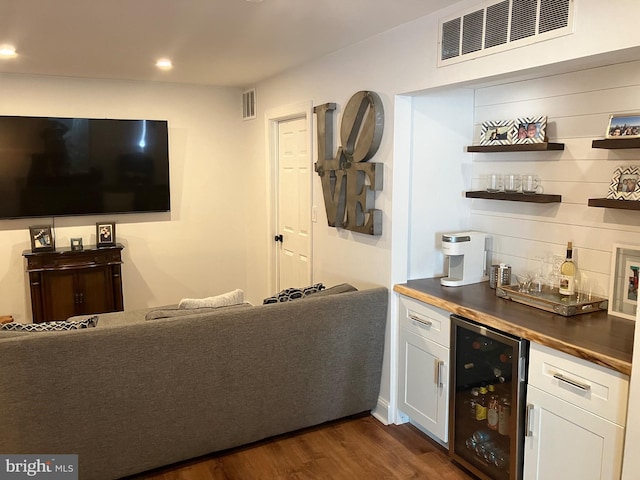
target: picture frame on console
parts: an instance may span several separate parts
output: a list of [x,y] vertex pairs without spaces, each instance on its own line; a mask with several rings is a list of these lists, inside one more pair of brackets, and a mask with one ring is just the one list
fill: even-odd
[[36,225],[36,226],[29,226],[31,247],[32,252],[49,252],[55,250],[55,242],[53,233],[53,229],[51,225]]
[[617,316],[631,320],[635,320],[638,301],[638,284],[640,273],[640,246],[635,246],[618,244],[614,244],[612,254],[612,261],[610,287],[608,307],[608,314]]
[[83,249],[83,239],[81,238],[71,238],[70,241],[70,247],[72,251],[82,251]]
[[107,246],[111,246],[115,244],[116,232],[116,227],[115,222],[97,222],[96,225],[96,243],[98,247]]

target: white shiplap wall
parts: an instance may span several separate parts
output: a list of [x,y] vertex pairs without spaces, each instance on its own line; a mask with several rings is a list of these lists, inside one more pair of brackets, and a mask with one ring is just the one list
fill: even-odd
[[562,195],[562,204],[540,204],[487,200],[472,200],[471,224],[473,228],[493,234],[493,261],[511,263],[514,273],[538,269],[537,258],[551,254],[564,255],[567,240],[573,241],[575,258],[582,275],[588,277],[592,292],[608,296],[608,290],[612,247],[615,242],[640,246],[640,212],[587,207],[588,199],[605,197],[614,170],[619,166],[640,165],[640,149],[607,150],[591,148],[592,139],[603,138],[610,113],[640,113],[640,62],[632,62],[476,89],[475,95],[474,138],[478,142],[481,123],[488,120],[513,119],[524,116],[548,115],[548,141],[565,143],[565,151],[554,152],[473,153],[473,190],[485,188],[483,177],[489,173],[533,173],[540,176],[545,193]]

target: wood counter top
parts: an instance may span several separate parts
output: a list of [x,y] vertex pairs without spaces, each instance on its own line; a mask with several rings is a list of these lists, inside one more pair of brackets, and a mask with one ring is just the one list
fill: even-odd
[[631,368],[635,322],[609,315],[605,311],[566,317],[497,297],[494,290],[485,282],[458,287],[445,287],[441,285],[439,277],[409,281],[395,286],[393,291],[459,315],[485,325],[558,350],[629,375]]

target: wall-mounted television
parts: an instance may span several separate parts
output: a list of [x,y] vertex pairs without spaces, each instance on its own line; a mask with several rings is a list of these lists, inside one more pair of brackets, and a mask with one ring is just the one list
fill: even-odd
[[148,212],[164,212],[170,210],[168,127],[166,120],[137,120],[11,116],[0,116],[0,219],[17,218]]

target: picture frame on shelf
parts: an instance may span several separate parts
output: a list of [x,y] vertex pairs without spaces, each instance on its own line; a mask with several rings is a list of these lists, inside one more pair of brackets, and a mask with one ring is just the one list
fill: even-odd
[[97,222],[96,225],[96,243],[98,247],[115,245],[116,231],[116,226],[115,222]]
[[512,144],[513,136],[513,121],[509,120],[503,120],[499,121],[488,121],[482,123],[480,135],[480,145],[508,145]]
[[32,252],[49,252],[55,250],[55,241],[53,233],[53,229],[51,225],[37,225],[29,227],[31,248]]
[[634,200],[636,201],[640,200],[640,167],[636,166],[629,166],[625,167],[619,167],[614,170],[607,196],[608,199]]
[[640,268],[640,246],[635,246],[619,244],[614,244],[612,252],[612,263],[609,295],[608,310],[609,314],[632,320],[635,320],[638,301],[638,283]]
[[537,116],[535,117],[521,117],[516,119],[513,124],[513,133],[512,131],[513,144],[544,143],[546,140],[547,116]]
[[71,238],[70,241],[70,245],[71,251],[82,251],[83,249],[83,239],[81,238]]
[[621,139],[640,138],[640,113],[633,113],[631,114],[612,114],[610,115],[605,138]]

